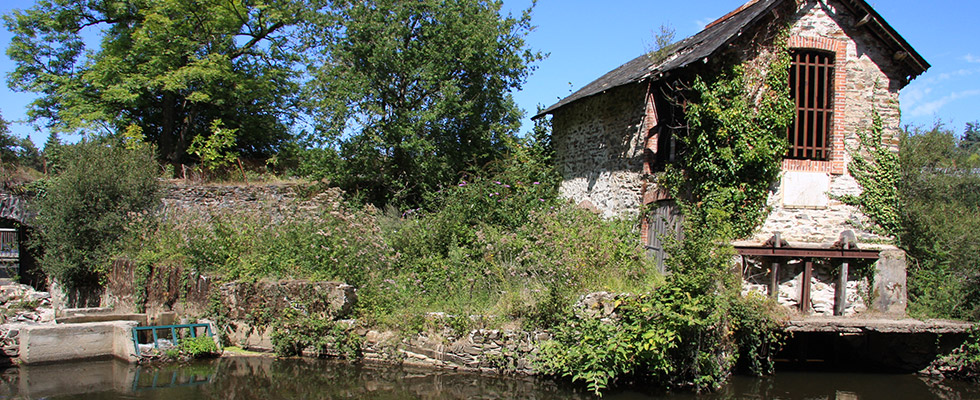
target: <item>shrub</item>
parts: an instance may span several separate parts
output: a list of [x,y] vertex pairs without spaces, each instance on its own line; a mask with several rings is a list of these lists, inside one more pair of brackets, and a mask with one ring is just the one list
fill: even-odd
[[112,139],[86,139],[74,145],[61,146],[59,152],[62,165],[61,172],[45,181],[35,203],[37,215],[36,221],[40,234],[36,244],[43,252],[40,265],[47,274],[70,287],[94,285],[99,283],[128,221],[135,215],[156,205],[160,198],[160,188],[156,178],[158,169],[153,150],[148,146],[127,147]]
[[197,337],[193,337],[181,339],[177,348],[181,354],[184,354],[192,358],[205,358],[214,357],[220,355],[220,351],[213,337],[207,336],[199,336]]

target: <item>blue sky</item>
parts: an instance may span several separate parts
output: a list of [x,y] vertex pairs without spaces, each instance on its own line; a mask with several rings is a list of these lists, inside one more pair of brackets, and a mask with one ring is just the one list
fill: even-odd
[[[679,1],[657,0],[540,0],[533,13],[533,22],[537,27],[526,40],[531,47],[551,54],[548,58],[538,63],[537,68],[515,98],[528,115],[533,114],[537,104],[550,105],[610,70],[647,51],[655,33],[663,23],[676,29],[677,39],[695,34],[706,24],[741,5],[744,0],[697,0]],[[940,120],[960,133],[965,123],[980,119],[980,48],[980,30],[974,26],[980,13],[980,2],[960,0],[889,0],[871,2],[872,6],[932,65],[931,69],[915,80],[902,91],[903,124],[930,126]],[[12,131],[20,137],[29,135],[36,144],[42,145],[49,134],[19,122],[26,119],[26,106],[34,97],[30,94],[11,92],[4,83],[0,89],[0,111],[5,119],[13,122]],[[16,8],[29,8],[33,0],[4,0],[0,6],[0,14]],[[504,0],[504,8],[518,14],[530,5],[531,0]],[[5,77],[14,67],[8,58],[0,55],[0,72]],[[0,29],[0,44],[6,49],[11,34]],[[530,129],[529,119],[525,118],[523,132]]]

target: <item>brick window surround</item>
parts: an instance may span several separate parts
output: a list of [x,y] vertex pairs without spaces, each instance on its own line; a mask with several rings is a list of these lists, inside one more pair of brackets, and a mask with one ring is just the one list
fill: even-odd
[[833,117],[829,139],[830,155],[829,160],[784,159],[782,167],[786,171],[823,172],[839,175],[843,174],[845,169],[844,160],[845,145],[844,118],[846,107],[846,71],[844,67],[847,45],[845,41],[831,38],[819,37],[791,36],[787,45],[791,49],[824,51],[834,53],[834,78]]

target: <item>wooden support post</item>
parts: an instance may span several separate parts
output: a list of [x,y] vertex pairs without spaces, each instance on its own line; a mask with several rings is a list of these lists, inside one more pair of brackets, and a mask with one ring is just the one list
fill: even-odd
[[836,297],[834,315],[838,316],[842,316],[846,307],[846,301],[847,297],[846,294],[849,269],[849,263],[845,260],[841,265],[835,296]]
[[778,299],[779,287],[779,283],[778,274],[780,266],[780,261],[771,261],[770,272],[771,278],[770,282],[769,293],[770,297],[774,299]]
[[812,260],[806,258],[805,262],[805,266],[803,274],[801,278],[801,289],[800,310],[805,314],[809,314],[810,310],[811,281],[813,265]]
[[[776,259],[770,263],[770,280],[769,293],[770,297],[774,299],[778,299],[779,285],[778,273],[780,267],[780,263],[778,259]],[[776,233],[774,236],[774,247],[778,248],[781,247],[781,241],[780,234]]]

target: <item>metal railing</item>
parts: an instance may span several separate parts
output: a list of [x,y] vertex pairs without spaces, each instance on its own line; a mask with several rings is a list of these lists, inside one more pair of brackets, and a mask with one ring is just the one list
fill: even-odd
[[197,338],[197,328],[205,328],[205,334],[210,337],[214,337],[210,324],[199,323],[197,324],[188,324],[166,325],[157,326],[135,327],[132,328],[132,338],[137,356],[141,355],[139,339],[139,332],[150,331],[152,335],[154,348],[159,349],[159,336],[158,331],[170,331],[170,339],[175,347],[178,345],[180,340],[178,334],[182,330],[188,330],[190,338]]

